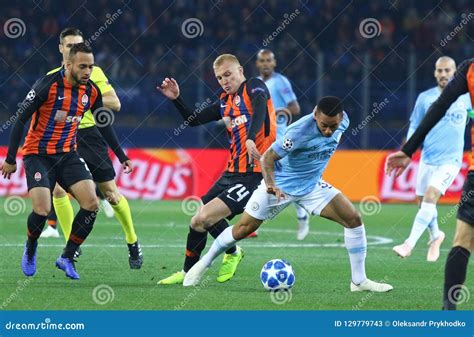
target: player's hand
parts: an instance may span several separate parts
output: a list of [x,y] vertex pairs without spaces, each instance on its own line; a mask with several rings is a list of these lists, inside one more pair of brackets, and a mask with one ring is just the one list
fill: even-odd
[[6,162],[4,162],[1,166],[0,168],[2,176],[6,179],[10,179],[12,173],[16,172],[17,168],[16,164],[9,164]]
[[132,163],[131,160],[128,160],[122,163],[122,167],[124,171],[125,174],[128,174],[132,172],[134,168]]
[[389,155],[386,160],[385,167],[385,171],[388,176],[390,176],[394,171],[396,177],[400,176],[403,172],[408,166],[410,162],[411,159],[404,152],[400,151],[397,152]]
[[255,143],[253,140],[248,139],[245,144],[246,144],[247,151],[249,155],[250,158],[254,160],[260,160],[261,156],[260,152],[259,152]]
[[280,200],[285,199],[286,199],[286,195],[276,186],[272,185],[268,185],[267,188],[267,193],[270,194],[275,195],[277,198],[277,202],[280,202]]
[[180,93],[179,86],[175,79],[173,78],[165,78],[162,83],[161,85],[156,87],[158,91],[160,91],[163,95],[172,100],[174,100],[178,97]]

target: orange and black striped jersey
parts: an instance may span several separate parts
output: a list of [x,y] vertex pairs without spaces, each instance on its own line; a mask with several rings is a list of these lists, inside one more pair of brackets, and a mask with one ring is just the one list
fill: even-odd
[[13,130],[10,139],[8,158],[12,163],[16,154],[24,126],[31,117],[31,122],[22,151],[23,155],[37,154],[48,155],[69,152],[76,149],[76,135],[78,126],[85,112],[90,109],[93,111],[102,107],[102,96],[97,86],[91,81],[84,85],[74,86],[67,82],[64,69],[60,71],[43,77],[37,81],[22,103],[18,112],[19,126]]
[[[474,107],[474,58],[471,58],[464,61],[459,65],[453,78],[445,88],[439,97],[430,107],[420,125],[412,136],[403,147],[402,151],[409,156],[413,154],[419,146],[423,143],[424,139],[428,133],[437,123],[443,117],[450,106],[460,96],[466,93],[470,93],[471,102]],[[474,123],[471,128],[472,142],[472,151],[474,151]],[[471,153],[471,164],[469,168],[470,171],[474,171],[474,159]],[[474,118],[473,112],[470,110],[469,115]]]
[[[231,142],[230,151],[231,156],[228,163],[227,170],[229,172],[247,173],[250,172],[261,172],[261,166],[259,161],[250,160],[245,143],[249,139],[254,140],[258,150],[262,155],[269,148],[276,138],[276,117],[275,112],[269,91],[262,79],[252,78],[242,83],[235,94],[230,94],[222,93],[220,96],[220,107],[221,115],[226,125],[229,138]],[[258,96],[264,98],[264,105],[258,113],[263,115],[257,116],[254,100]],[[263,121],[260,128],[252,132],[252,121],[254,123],[259,116]]]
[[249,158],[245,142],[249,139],[254,141],[258,150],[262,155],[276,139],[276,117],[275,112],[269,91],[264,82],[257,78],[251,78],[242,83],[235,94],[226,94],[224,91],[220,96],[219,100],[204,109],[200,111],[191,111],[186,105],[180,96],[172,101],[181,114],[183,118],[189,125],[194,126],[201,125],[209,122],[223,119],[226,125],[230,144],[230,157],[226,171],[232,173],[245,173],[262,172],[260,162],[251,160]]

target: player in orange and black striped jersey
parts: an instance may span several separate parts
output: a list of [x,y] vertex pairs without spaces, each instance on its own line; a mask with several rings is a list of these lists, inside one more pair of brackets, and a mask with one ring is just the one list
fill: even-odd
[[[201,199],[204,205],[192,219],[187,240],[186,255],[183,270],[176,273],[165,279],[161,280],[158,284],[179,284],[183,282],[185,274],[199,259],[201,253],[205,247],[208,232],[215,238],[229,226],[225,218],[230,219],[236,215],[242,213],[248,200],[262,179],[260,159],[260,155],[273,143],[276,137],[276,117],[269,91],[264,82],[257,78],[246,79],[243,73],[243,69],[236,57],[230,54],[223,54],[214,61],[214,73],[223,90],[218,101],[199,112],[193,112],[186,105],[180,95],[178,83],[173,79],[166,78],[158,88],[167,98],[171,99],[183,117],[191,126],[195,126],[222,119],[225,123],[230,141],[230,157],[226,170],[220,178]],[[231,279],[243,255],[241,247],[232,247],[227,251],[217,281],[224,282]]]
[[[71,193],[79,201],[80,209],[74,218],[71,235],[62,254],[56,261],[56,266],[64,271],[68,278],[79,279],[73,260],[74,254],[90,233],[92,229],[98,209],[98,202],[91,174],[84,161],[76,151],[76,136],[79,123],[87,110],[95,111],[102,108],[102,98],[99,88],[89,79],[95,62],[92,51],[86,44],[80,43],[72,47],[64,69],[58,72],[43,77],[37,81],[20,106],[15,124],[11,132],[7,157],[1,168],[4,178],[9,178],[16,169],[15,159],[25,126],[31,117],[31,122],[22,151],[27,179],[29,195],[32,201],[33,209],[28,218],[28,237],[21,264],[25,276],[33,276],[36,272],[36,260],[37,240],[42,231],[51,208],[51,194],[56,182]],[[118,141],[109,124],[102,131],[113,135],[114,144],[110,144],[113,149],[119,147]]]
[[[456,229],[452,248],[448,255],[445,267],[445,276],[443,294],[443,310],[455,310],[457,304],[462,298],[465,288],[464,283],[466,278],[469,259],[474,246],[474,125],[471,126],[472,144],[471,162],[458,207]],[[459,66],[453,78],[447,85],[437,100],[431,105],[422,121],[414,133],[400,151],[388,156],[386,163],[386,171],[389,176],[393,171],[397,177],[408,167],[412,155],[423,142],[427,135],[445,115],[450,106],[454,103],[459,96],[469,93],[472,105],[474,105],[474,58],[463,61]],[[474,114],[471,109],[469,116],[474,119]]]

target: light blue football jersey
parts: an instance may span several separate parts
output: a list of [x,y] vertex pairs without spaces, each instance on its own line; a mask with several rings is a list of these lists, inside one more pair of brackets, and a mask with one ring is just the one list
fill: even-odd
[[[280,108],[287,108],[288,104],[296,100],[297,98],[287,77],[277,72],[273,72],[273,74],[265,82],[270,92],[274,108],[277,110]],[[277,116],[277,138],[281,138],[283,136],[288,125],[288,116],[282,115]],[[263,80],[261,76],[259,78]]]
[[[450,107],[443,118],[436,124],[426,137],[423,144],[421,160],[430,165],[454,164],[461,167],[464,145],[464,136],[467,119],[467,112],[471,107],[470,95],[466,94],[459,97]],[[410,119],[410,124],[407,139],[411,137],[422,120],[432,103],[441,95],[441,91],[437,86],[421,93],[418,97]]]
[[349,127],[349,119],[345,111],[343,114],[343,120],[331,137],[327,137],[323,136],[316,124],[313,113],[303,117],[288,127],[283,137],[278,139],[272,144],[272,148],[282,159],[275,163],[275,182],[278,187],[286,193],[293,196],[302,196],[311,192],[320,180],[329,160],[335,151],[343,133]]

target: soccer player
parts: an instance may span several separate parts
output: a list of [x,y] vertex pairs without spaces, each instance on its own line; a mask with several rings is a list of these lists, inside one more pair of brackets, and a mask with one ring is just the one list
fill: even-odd
[[[57,72],[40,78],[29,92],[19,108],[16,121],[10,135],[7,158],[1,167],[2,176],[8,179],[16,170],[16,156],[26,123],[31,117],[31,124],[22,150],[29,194],[32,202],[33,210],[28,217],[27,226],[27,240],[21,263],[23,273],[27,276],[33,276],[36,272],[37,241],[42,231],[51,209],[51,193],[57,181],[79,201],[80,209],[73,220],[71,233],[63,252],[56,261],[56,266],[65,272],[66,276],[72,279],[79,279],[73,259],[75,253],[91,232],[97,215],[99,204],[95,194],[95,188],[90,171],[84,161],[76,151],[76,137],[78,125],[87,110],[95,111],[102,108],[102,98],[99,88],[89,79],[94,65],[94,59],[91,48],[83,43],[73,45],[68,55],[64,68]],[[106,126],[113,135],[117,144],[116,136],[110,126]]]
[[[223,119],[226,124],[228,135],[231,141],[230,150],[230,157],[226,170],[220,178],[202,198],[203,205],[195,216],[191,220],[187,243],[183,270],[175,273],[168,277],[159,281],[158,284],[182,284],[187,271],[199,260],[201,254],[205,247],[208,231],[215,239],[229,226],[226,219],[231,219],[236,215],[242,213],[245,205],[262,178],[261,167],[259,160],[260,156],[271,144],[275,140],[276,130],[276,117],[268,89],[262,80],[255,78],[246,79],[243,72],[243,68],[236,57],[230,54],[223,54],[216,58],[213,65],[215,76],[223,90],[218,101],[198,113],[190,110],[186,105],[180,94],[178,83],[172,78],[165,78],[161,85],[157,87],[160,92],[172,101],[182,116],[191,126],[195,126]],[[227,248],[217,281],[222,282],[230,280],[233,276],[239,263],[243,257],[243,250],[239,247],[232,245]]]
[[[458,174],[461,168],[464,144],[464,133],[467,116],[467,111],[471,106],[469,96],[466,94],[461,96],[451,105],[446,114],[427,136],[424,142],[419,166],[417,174],[416,193],[419,198],[419,210],[415,218],[409,237],[403,244],[393,247],[393,251],[402,258],[410,256],[414,247],[427,227],[430,235],[429,249],[427,255],[427,261],[434,262],[438,260],[440,253],[440,247],[445,237],[444,232],[440,231],[437,220],[437,212],[436,205],[439,199],[446,191]],[[437,86],[421,93],[418,97],[411,117],[407,140],[412,136],[431,104],[439,97],[456,70],[456,64],[452,58],[444,56],[439,58],[436,62],[434,74],[437,82]],[[441,139],[449,138],[449,142],[440,142]]]
[[[443,310],[455,310],[461,291],[459,291],[465,282],[468,264],[471,252],[474,247],[474,162],[471,157],[471,163],[458,207],[456,229],[452,248],[448,255],[445,268],[445,276],[443,294]],[[393,173],[398,177],[410,163],[410,158],[416,150],[423,142],[427,135],[444,116],[452,104],[462,95],[469,93],[472,106],[474,102],[474,57],[461,63],[456,72],[453,79],[449,82],[438,99],[430,107],[426,115],[412,136],[400,151],[390,155],[386,162],[386,171],[389,175]],[[439,140],[447,146],[450,141],[451,135],[446,135],[446,137]],[[474,124],[471,129],[472,139],[472,148],[474,151]]]
[[[296,96],[288,79],[283,75],[274,71],[276,66],[276,61],[274,53],[270,50],[266,49],[261,49],[257,55],[256,65],[260,74],[259,78],[263,80],[267,86],[270,92],[277,116],[277,138],[282,138],[287,128],[293,117],[299,115],[300,109]],[[298,225],[297,240],[303,240],[309,234],[309,216],[305,209],[297,204],[294,204],[296,208]]]
[[[107,145],[97,127],[92,112],[87,111],[79,125],[77,137],[78,152],[85,161],[91,172],[94,181],[97,185],[100,192],[105,196],[112,206],[115,216],[120,223],[124,232],[129,254],[129,265],[131,269],[140,269],[143,262],[143,254],[135,231],[130,208],[127,199],[120,193],[114,180],[115,172],[111,161],[109,157]],[[110,113],[119,111],[121,106],[120,101],[104,73],[100,67],[94,66],[90,79],[96,84],[101,92],[105,109],[98,113],[98,118],[104,118],[105,124],[110,121]],[[53,204],[66,240],[68,240],[73,218],[73,211],[70,199],[65,190],[56,184],[53,194]],[[76,28],[66,28],[60,34],[59,50],[62,55],[64,65],[70,50],[73,45],[84,42],[82,32]],[[132,172],[132,164],[120,146],[113,148],[126,173]],[[60,71],[63,66],[48,72],[50,74]],[[110,144],[109,139],[105,140]]]
[[277,139],[262,157],[262,166],[263,180],[246,205],[244,214],[233,227],[228,228],[216,239],[207,253],[187,273],[183,283],[184,287],[196,285],[217,256],[258,228],[264,220],[273,218],[291,203],[294,202],[305,208],[309,214],[321,216],[341,224],[344,228],[345,244],[349,254],[352,276],[351,291],[363,291],[386,292],[394,288],[389,284],[373,282],[367,278],[365,272],[365,263],[367,244],[364,225],[360,215],[348,199],[339,191],[321,178],[329,160],[335,151],[343,133],[348,128],[349,119],[343,108],[342,102],[338,97],[328,96],[321,99],[312,113],[291,124],[282,138]]

